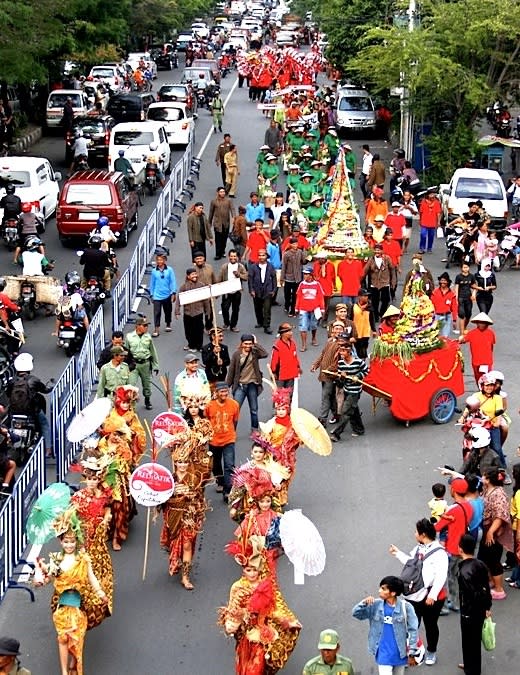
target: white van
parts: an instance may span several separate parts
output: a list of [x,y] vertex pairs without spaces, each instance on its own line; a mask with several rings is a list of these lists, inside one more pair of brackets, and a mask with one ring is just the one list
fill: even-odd
[[360,131],[375,132],[376,126],[376,114],[373,102],[368,92],[362,88],[347,86],[339,89],[337,94],[336,117],[336,124],[338,132],[342,130],[349,131]]
[[50,92],[48,97],[46,109],[46,125],[50,128],[55,128],[59,127],[63,116],[63,109],[68,98],[71,98],[75,117],[76,116],[86,115],[91,105],[85,92],[81,90],[70,89],[58,89]]
[[170,170],[171,152],[164,123],[156,121],[146,121],[144,122],[127,122],[118,124],[112,128],[110,137],[108,162],[110,171],[114,171],[114,163],[119,155],[119,150],[125,150],[124,157],[131,162],[135,173],[139,173],[144,167],[146,159],[150,154],[150,144],[157,144],[157,150],[153,153],[158,159],[159,167],[164,174]]
[[[59,186],[58,181],[62,179],[61,173],[54,171],[48,159],[39,157],[12,156],[0,158],[0,184],[4,186],[11,182],[14,186],[16,195],[21,199],[22,203],[29,202],[33,205],[33,210],[39,211],[46,220],[55,213],[59,192]],[[5,195],[5,187],[1,187],[0,192],[0,198]],[[0,209],[0,217],[3,217],[3,209]]]

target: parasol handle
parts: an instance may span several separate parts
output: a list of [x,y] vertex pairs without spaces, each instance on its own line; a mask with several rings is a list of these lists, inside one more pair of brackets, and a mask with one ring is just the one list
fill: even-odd
[[276,392],[278,387],[277,386],[276,380],[274,376],[274,374],[271,368],[270,364],[267,364],[267,369],[269,373],[273,388],[273,391]]

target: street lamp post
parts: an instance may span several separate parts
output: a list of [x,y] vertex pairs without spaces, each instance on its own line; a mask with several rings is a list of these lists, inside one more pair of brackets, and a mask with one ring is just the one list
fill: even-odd
[[[400,107],[401,124],[400,125],[400,146],[405,152],[405,156],[411,160],[413,151],[413,140],[414,118],[410,111],[410,94],[409,89],[406,85],[406,73],[400,72],[400,78],[401,82]],[[409,0],[409,5],[407,11],[407,18],[408,32],[413,32],[415,27],[416,15],[416,4],[415,0]]]

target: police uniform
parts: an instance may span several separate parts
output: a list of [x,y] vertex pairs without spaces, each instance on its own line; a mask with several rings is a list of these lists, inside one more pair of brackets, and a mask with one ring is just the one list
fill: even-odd
[[303,668],[303,675],[354,675],[354,671],[352,663],[350,659],[339,654],[337,654],[335,663],[331,666],[325,664],[321,655],[318,656],[308,661]]
[[[114,391],[117,387],[129,384],[131,374],[127,363],[121,362],[119,366],[115,367],[111,360],[100,368],[99,381],[96,396],[97,398],[109,396],[112,397]],[[112,358],[116,355],[126,355],[126,351],[121,347],[115,346],[111,348]]]
[[[151,409],[150,396],[151,398],[151,371],[159,369],[158,356],[151,335],[147,332],[140,335],[135,331],[126,335],[124,345],[131,353],[135,362],[136,366],[134,371],[132,371],[130,384],[136,386],[139,379],[141,380],[146,409]],[[144,318],[138,318],[136,322],[136,326],[149,326],[149,321]]]

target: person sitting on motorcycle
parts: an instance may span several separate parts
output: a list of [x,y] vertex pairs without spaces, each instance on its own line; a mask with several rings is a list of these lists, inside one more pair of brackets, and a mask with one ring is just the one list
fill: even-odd
[[143,87],[144,81],[144,75],[143,71],[139,68],[137,68],[133,73],[133,78],[136,90],[140,91]]
[[394,156],[390,163],[390,172],[391,176],[390,181],[390,187],[391,193],[395,189],[398,183],[398,179],[402,176],[405,166],[405,151],[399,148],[393,151]]
[[19,217],[18,221],[19,237],[19,243],[15,250],[14,255],[13,263],[16,264],[22,249],[20,243],[26,240],[30,236],[38,236],[43,226],[43,219],[41,215],[33,212],[31,203],[27,202],[22,204],[22,212]]
[[94,235],[89,238],[89,247],[82,253],[79,263],[84,266],[83,273],[83,277],[81,281],[81,287],[85,289],[88,285],[90,278],[94,277],[102,281],[106,294],[110,296],[111,279],[109,271],[110,263],[109,257],[105,251],[101,250],[101,246],[103,242],[101,235]]
[[197,80],[195,84],[195,86],[197,93],[203,92],[201,93],[203,93],[206,100],[207,102],[207,85],[203,73],[199,73],[198,79]]
[[20,308],[16,303],[14,303],[4,291],[6,287],[6,280],[2,277],[0,277],[0,323],[7,332],[4,335],[7,350],[11,356],[16,356],[20,345],[20,340],[13,333],[12,320],[16,319]]
[[[25,352],[16,357],[13,364],[16,374],[7,386],[7,394],[9,401],[9,410],[11,415],[27,415],[35,417],[44,440],[46,452],[46,457],[52,457],[53,455],[50,425],[45,413],[46,403],[44,396],[52,390],[54,383],[51,379],[51,385],[47,386],[38,378],[32,374],[34,365],[33,356]],[[18,393],[25,386],[26,394],[22,402]]]
[[16,218],[17,221],[22,209],[22,203],[20,198],[15,193],[15,186],[10,182],[5,189],[6,194],[0,199],[0,207],[4,210],[3,214],[2,225],[11,218]]
[[118,158],[114,162],[114,170],[122,173],[128,178],[135,176],[135,172],[130,161],[124,156],[125,152],[123,149],[118,151]]
[[69,169],[68,177],[70,177],[74,172],[78,170],[78,166],[82,160],[85,163],[88,159],[88,148],[89,142],[83,135],[82,129],[77,129],[75,133],[75,139],[71,149],[73,152],[73,159]]
[[415,189],[417,191],[420,185],[420,181],[415,170],[412,166],[410,160],[405,160],[402,175],[404,179],[404,183],[400,185],[403,191],[407,189],[413,193]]
[[[55,312],[56,316],[55,327],[55,331],[50,334],[53,336],[58,336],[60,326],[65,320],[71,321],[76,325],[84,327],[85,335],[89,325],[89,321],[87,311],[81,293],[77,291],[71,294],[64,294],[57,303]],[[79,277],[76,272],[75,274]]]
[[115,233],[111,230],[108,217],[104,216],[100,216],[97,221],[95,231],[91,234],[98,234],[102,239],[101,250],[108,254],[110,261],[110,272],[112,277],[114,276],[118,277],[118,264],[117,257],[113,248],[111,246],[119,240]]
[[23,251],[17,261],[22,264],[22,274],[25,276],[42,276],[48,271],[54,269],[54,264],[46,258],[44,245],[41,239],[36,236],[30,236],[25,241],[23,245]]
[[150,143],[149,148],[150,152],[145,161],[146,164],[155,164],[157,167],[157,177],[162,187],[164,187],[166,183],[164,174],[160,167],[158,154],[157,156],[158,147],[157,143]]

